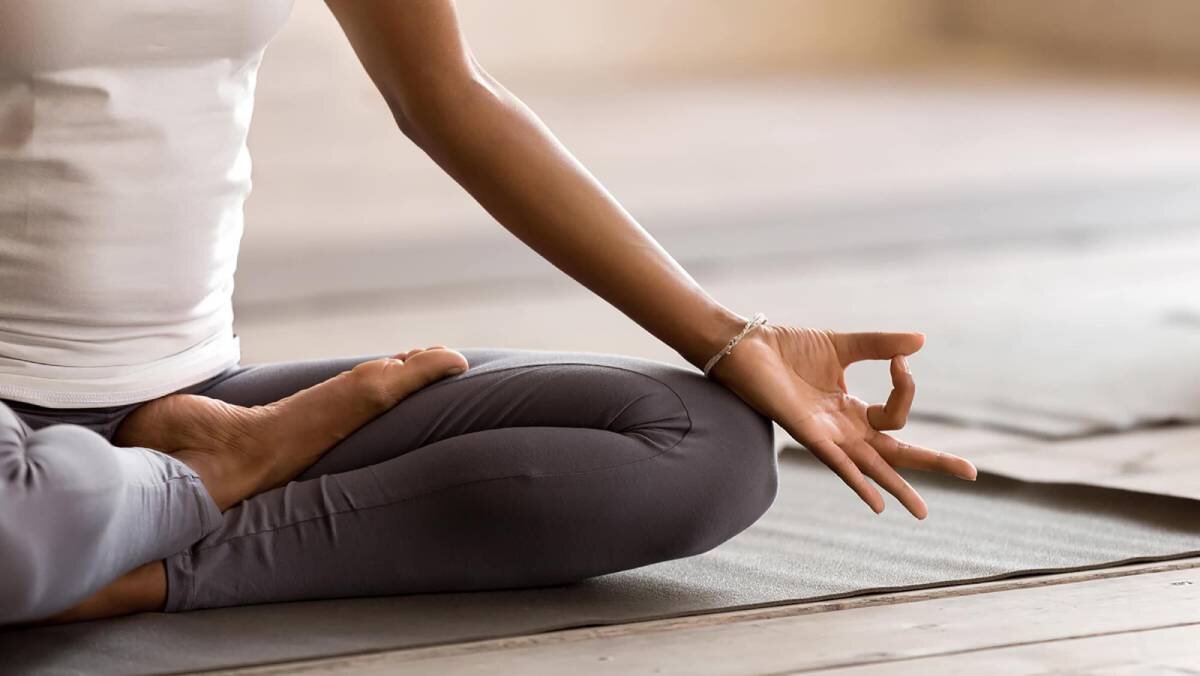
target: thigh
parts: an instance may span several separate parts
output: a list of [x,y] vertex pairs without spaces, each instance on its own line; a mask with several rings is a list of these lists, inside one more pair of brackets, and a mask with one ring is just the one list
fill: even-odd
[[[560,583],[705,551],[757,520],[775,496],[776,484],[771,424],[726,389],[693,370],[645,359],[597,353],[462,349],[472,368],[421,390],[343,441],[296,481],[253,497],[230,510],[221,529],[168,561],[168,611],[247,603],[382,594],[506,588]],[[300,364],[308,375],[298,379],[295,365],[257,368],[255,393],[216,390],[244,405],[273,400],[361,360]],[[292,379],[285,388],[270,389],[272,371]]]
[[[471,367],[463,374],[441,380],[409,396],[393,409],[363,427],[326,453],[320,460],[297,478],[301,480],[373,465],[451,437],[497,428],[541,426],[584,428],[641,434],[652,442],[685,433],[691,424],[683,402],[687,390],[703,389],[708,399],[716,387],[732,403],[741,401],[698,373],[653,360],[601,353],[482,348],[460,348]],[[240,405],[259,405],[278,400],[375,357],[360,357],[259,365],[246,367],[200,393]]]

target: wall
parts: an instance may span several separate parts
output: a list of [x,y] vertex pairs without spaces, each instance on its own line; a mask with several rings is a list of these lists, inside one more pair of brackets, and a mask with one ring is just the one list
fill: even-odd
[[942,36],[959,44],[1000,46],[1012,55],[1094,67],[1133,70],[1193,71],[1200,66],[1200,2],[1194,0],[1067,0],[943,0],[940,8]]
[[629,75],[648,71],[689,72],[792,69],[817,65],[841,65],[907,57],[935,25],[940,7],[934,0],[506,0],[460,0],[459,7],[467,35],[487,68],[504,73],[536,72],[545,76],[584,71]]

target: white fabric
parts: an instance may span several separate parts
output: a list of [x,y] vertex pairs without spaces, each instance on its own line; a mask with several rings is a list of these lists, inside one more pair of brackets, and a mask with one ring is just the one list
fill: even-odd
[[251,186],[247,136],[258,66],[266,45],[287,20],[293,0],[0,0],[0,398],[62,408],[116,405],[148,400],[215,374],[239,361],[238,342],[232,331],[231,293],[243,222],[243,204]]

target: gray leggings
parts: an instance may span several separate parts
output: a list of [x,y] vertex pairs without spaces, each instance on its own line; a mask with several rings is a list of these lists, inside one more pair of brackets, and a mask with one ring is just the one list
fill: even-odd
[[[309,599],[555,585],[707,551],[751,525],[774,499],[777,483],[772,424],[726,389],[692,370],[646,359],[595,353],[466,348],[469,370],[420,390],[343,441],[287,486],[264,492],[220,514],[192,470],[170,456],[148,449],[115,447],[107,441],[132,406],[78,411],[0,402],[0,624],[48,617],[79,602],[130,569],[165,558],[168,583],[166,611]],[[185,390],[242,405],[266,404],[346,370],[365,359],[341,359],[239,367]]]

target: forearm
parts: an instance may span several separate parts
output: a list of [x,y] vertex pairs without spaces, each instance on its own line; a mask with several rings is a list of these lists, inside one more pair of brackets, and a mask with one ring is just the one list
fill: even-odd
[[396,111],[402,129],[509,231],[557,267],[613,305],[698,367],[739,331],[746,319],[719,304],[637,223],[522,102],[482,72],[477,79],[441,93],[442,100],[423,114],[419,111]]
[[[460,30],[453,0],[326,0],[365,67],[395,115],[400,127],[507,229],[556,266],[612,304],[699,367],[741,329],[745,319],[716,303],[620,206],[524,105],[488,76],[473,59]],[[836,472],[878,513],[885,505],[867,476],[897,496],[918,519],[928,513],[923,501],[892,467],[936,469],[974,479],[974,469],[966,460],[903,443],[880,431],[903,425],[914,386],[900,355],[912,354],[924,343],[921,334],[844,334],[772,324],[748,336],[708,374],[760,413],[771,418]],[[851,362],[879,358],[891,359],[895,387],[886,404],[871,406],[845,392],[844,368]]]

